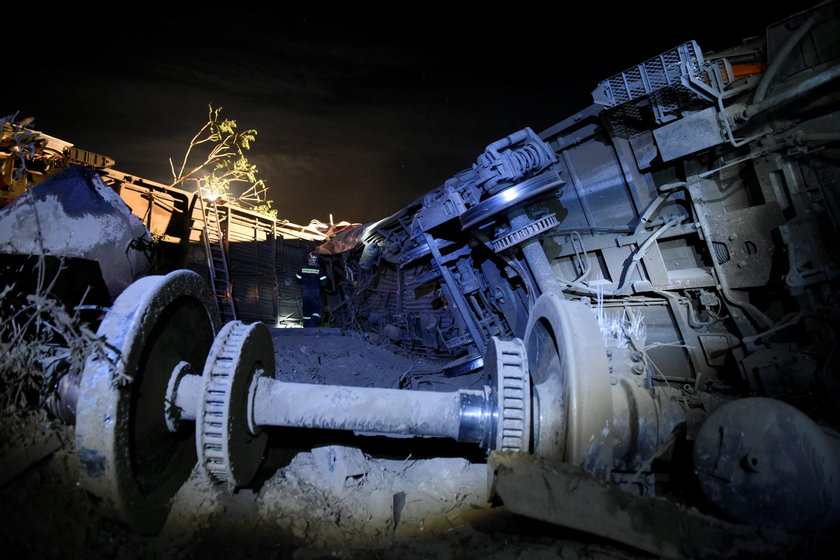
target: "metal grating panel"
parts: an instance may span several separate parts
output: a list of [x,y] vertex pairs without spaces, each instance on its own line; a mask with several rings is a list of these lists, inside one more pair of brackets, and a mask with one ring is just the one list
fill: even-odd
[[669,86],[667,69],[669,65],[668,59],[673,59],[673,56],[668,56],[669,52],[650,60],[646,64],[646,69],[648,73],[650,82],[650,86],[653,91]]
[[682,87],[683,76],[693,76],[700,72],[703,61],[702,54],[696,42],[690,41],[601,82],[593,93],[595,102],[614,107],[667,88]]

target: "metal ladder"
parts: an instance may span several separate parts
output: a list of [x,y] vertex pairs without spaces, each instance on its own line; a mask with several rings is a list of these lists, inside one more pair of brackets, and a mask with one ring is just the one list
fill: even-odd
[[210,282],[216,298],[221,318],[224,323],[235,320],[237,316],[233,299],[232,285],[225,246],[224,234],[218,208],[215,201],[205,201],[199,193],[199,199],[203,222],[202,237],[204,244],[210,278]]

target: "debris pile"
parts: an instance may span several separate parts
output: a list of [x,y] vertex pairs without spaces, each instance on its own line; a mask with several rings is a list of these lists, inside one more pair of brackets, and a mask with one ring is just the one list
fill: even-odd
[[443,532],[464,524],[470,511],[489,508],[487,466],[458,458],[442,458],[400,461],[371,458],[358,449],[340,446],[327,446],[298,454],[288,466],[278,471],[262,488],[257,503],[260,516],[302,541],[324,547],[347,546],[357,547],[386,546],[394,539],[415,537]]

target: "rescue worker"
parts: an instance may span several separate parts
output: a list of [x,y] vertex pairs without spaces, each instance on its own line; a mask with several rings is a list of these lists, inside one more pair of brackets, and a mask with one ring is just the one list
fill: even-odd
[[321,322],[322,301],[321,298],[321,287],[326,284],[326,275],[322,273],[315,253],[310,253],[308,257],[308,262],[306,266],[302,267],[296,275],[301,287],[303,322],[303,327],[318,327]]

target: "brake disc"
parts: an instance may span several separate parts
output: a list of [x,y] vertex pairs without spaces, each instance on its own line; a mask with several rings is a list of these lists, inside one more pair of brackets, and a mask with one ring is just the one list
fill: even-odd
[[225,325],[217,337],[205,364],[199,407],[196,416],[196,446],[199,463],[216,481],[227,483],[229,490],[247,484],[253,477],[261,461],[267,442],[267,434],[252,422],[250,402],[255,390],[254,380],[262,375],[274,376],[275,367],[274,348],[268,328],[262,323],[247,325],[237,320]]
[[526,452],[530,451],[532,425],[531,416],[531,405],[532,401],[525,349],[522,340],[517,338],[505,341],[491,336],[485,355],[485,370],[491,381],[497,404],[494,440],[490,444],[492,448],[497,450]]

